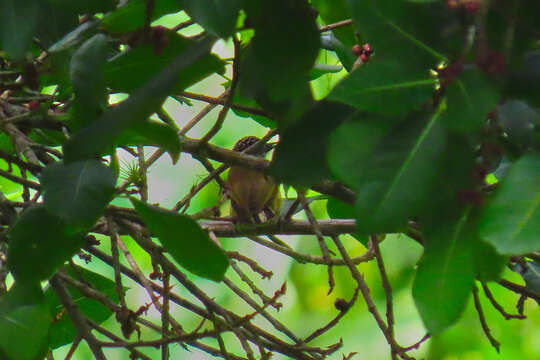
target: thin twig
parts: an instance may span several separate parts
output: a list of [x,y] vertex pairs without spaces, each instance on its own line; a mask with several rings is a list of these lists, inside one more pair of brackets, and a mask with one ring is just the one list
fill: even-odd
[[481,282],[484,293],[486,297],[491,303],[494,308],[507,320],[514,319],[524,319],[527,317],[521,314],[510,314],[506,312],[503,308],[496,300],[485,282]]
[[[183,92],[178,95],[188,98],[201,101],[216,105],[222,105],[225,103],[225,99],[222,97],[212,97],[204,95],[187,92]],[[255,115],[261,116],[268,117],[268,114],[263,110],[256,108],[251,107],[237,104],[231,104],[231,108],[249,113]]]
[[392,289],[389,281],[380,250],[378,237],[375,234],[369,237],[373,247],[373,248],[382,282],[383,288],[385,292],[386,302],[386,314],[388,330],[394,337],[394,315],[393,308]]
[[241,56],[240,52],[241,44],[234,34],[232,37],[234,48],[234,59],[232,67],[232,79],[231,84],[229,90],[227,94],[227,98],[221,110],[215,123],[209,131],[200,140],[201,144],[205,144],[209,142],[217,133],[221,129],[230,108],[233,103],[234,97],[239,80],[239,71]]
[[322,26],[319,30],[322,32],[328,31],[337,28],[350,25],[353,24],[353,20],[351,19],[347,19],[335,23],[326,25],[327,26]]
[[474,285],[472,290],[473,294],[474,303],[481,325],[484,333],[493,347],[494,347],[498,354],[500,351],[500,343],[495,339],[491,333],[490,329],[485,318],[482,308],[478,294],[478,289],[476,285]]
[[329,260],[331,259],[329,250],[324,239],[324,237],[320,227],[313,213],[310,208],[304,192],[297,190],[299,200],[302,205],[307,216],[310,224],[317,238],[319,246],[321,250],[324,260],[330,264],[327,268],[328,276],[328,281],[329,287],[328,294],[330,294],[334,288],[335,284],[333,273],[333,268]]
[[67,311],[77,331],[79,336],[85,340],[90,348],[96,360],[107,360],[100,346],[99,342],[92,334],[86,318],[80,311],[60,279],[55,274],[49,281],[50,286],[55,292]]

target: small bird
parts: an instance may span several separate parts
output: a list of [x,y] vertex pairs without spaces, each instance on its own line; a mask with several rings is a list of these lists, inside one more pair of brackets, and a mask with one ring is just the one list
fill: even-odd
[[[249,169],[238,166],[232,166],[229,171],[228,177],[226,183],[228,196],[231,198],[231,215],[238,218],[241,222],[260,223],[263,221],[263,215],[268,220],[279,216],[281,204],[281,196],[279,190],[279,185],[268,175]],[[252,135],[239,139],[232,150],[240,152],[250,148],[249,154],[260,157],[264,157],[276,144],[263,144],[252,148],[260,139]]]

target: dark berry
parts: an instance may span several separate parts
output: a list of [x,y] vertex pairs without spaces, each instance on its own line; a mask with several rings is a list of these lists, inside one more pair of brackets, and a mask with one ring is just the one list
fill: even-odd
[[359,44],[355,44],[352,48],[353,53],[358,56],[359,56],[363,53],[363,49]]
[[350,305],[346,300],[342,298],[338,298],[334,303],[335,308],[340,311],[343,312],[347,311],[349,309]]

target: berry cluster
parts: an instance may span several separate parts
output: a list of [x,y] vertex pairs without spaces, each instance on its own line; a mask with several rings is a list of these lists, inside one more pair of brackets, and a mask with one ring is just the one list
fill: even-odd
[[358,56],[363,63],[364,63],[370,60],[371,55],[373,54],[373,50],[370,44],[366,43],[361,46],[358,44],[354,45],[352,48],[353,53]]

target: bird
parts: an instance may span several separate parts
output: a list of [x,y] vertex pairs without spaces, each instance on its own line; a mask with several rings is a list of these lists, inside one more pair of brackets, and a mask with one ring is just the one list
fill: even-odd
[[[281,202],[281,196],[279,190],[279,184],[270,176],[261,172],[239,166],[232,166],[229,171],[226,183],[226,188],[227,194],[231,201],[231,216],[240,222],[255,223],[260,223],[278,217],[280,212]],[[260,139],[255,136],[246,136],[237,141],[233,148],[233,151],[242,152],[249,148],[248,154],[262,158],[276,145],[273,143],[255,145]]]

